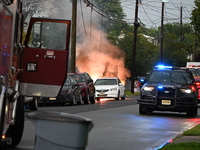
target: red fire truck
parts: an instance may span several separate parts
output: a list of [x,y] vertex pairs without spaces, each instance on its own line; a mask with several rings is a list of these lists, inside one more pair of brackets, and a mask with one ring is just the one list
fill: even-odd
[[32,18],[30,22],[24,42],[22,43],[23,24],[22,0],[0,0],[0,134],[1,132],[0,141],[0,150],[5,144],[8,145],[14,146],[18,145],[23,134],[24,122],[24,97],[30,96],[31,97],[56,97],[60,90],[64,82],[67,75],[68,56],[70,33],[70,20],[60,20],[40,18]]

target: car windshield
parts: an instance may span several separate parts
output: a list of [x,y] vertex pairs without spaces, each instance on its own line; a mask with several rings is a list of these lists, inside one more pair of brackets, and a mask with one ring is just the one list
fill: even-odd
[[95,85],[117,85],[117,80],[115,79],[97,79],[97,82],[96,80]]
[[71,82],[69,78],[67,78],[64,84],[66,86],[72,85],[71,84]]
[[188,84],[192,83],[192,78],[189,76],[191,75],[186,72],[177,72],[161,71],[154,71],[150,76],[148,81],[150,82],[161,83],[173,83]]
[[85,79],[83,74],[79,74],[75,75],[69,75],[72,76],[78,83],[82,82],[85,82]]

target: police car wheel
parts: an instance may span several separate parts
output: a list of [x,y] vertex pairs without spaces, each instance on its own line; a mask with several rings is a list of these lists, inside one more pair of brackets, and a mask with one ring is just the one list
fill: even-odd
[[142,114],[147,114],[147,110],[141,105],[139,105],[139,113]]

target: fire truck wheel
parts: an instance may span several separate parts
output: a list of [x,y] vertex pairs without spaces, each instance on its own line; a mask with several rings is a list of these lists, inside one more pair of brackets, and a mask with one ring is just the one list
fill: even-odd
[[23,134],[24,124],[24,101],[23,96],[19,96],[17,100],[18,100],[16,108],[16,113],[15,124],[10,126],[8,131],[7,132],[7,137],[10,137],[12,140],[11,146],[13,146],[13,147],[17,145],[18,145],[21,140]]
[[38,101],[37,97],[33,97],[32,101],[29,103],[30,106],[30,110],[35,111],[38,109]]
[[0,134],[1,132],[0,139],[0,149],[4,149],[3,148],[5,144],[6,143],[2,141],[3,125],[4,127],[3,123],[4,125],[4,121],[5,107],[5,101],[3,97],[4,97],[3,94],[4,96],[3,91],[2,89],[1,91],[0,95],[1,93],[0,97],[2,97],[1,101],[2,100],[3,101],[3,105],[0,105],[2,107],[1,110],[1,114],[0,119],[1,117],[0,124]]

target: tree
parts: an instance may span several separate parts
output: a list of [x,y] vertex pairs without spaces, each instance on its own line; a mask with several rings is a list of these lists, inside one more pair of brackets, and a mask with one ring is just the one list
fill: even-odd
[[200,0],[196,0],[194,1],[195,5],[195,7],[192,11],[191,16],[190,20],[191,18],[191,23],[194,28],[195,32],[200,40],[200,16],[199,18],[200,12]]

